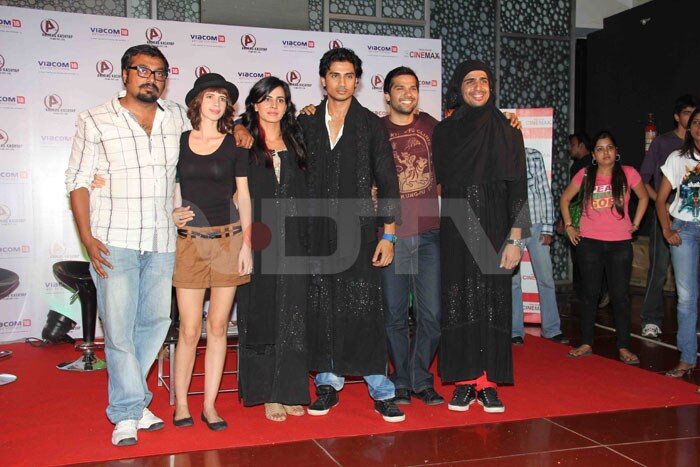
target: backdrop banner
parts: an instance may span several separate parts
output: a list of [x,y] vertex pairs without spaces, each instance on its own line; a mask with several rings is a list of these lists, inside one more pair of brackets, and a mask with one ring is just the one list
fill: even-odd
[[[357,95],[360,102],[381,116],[387,114],[382,91],[384,77],[390,69],[403,65],[413,68],[420,78],[421,108],[438,119],[441,114],[441,40],[267,29],[64,13],[2,6],[0,10],[0,267],[19,274],[20,284],[11,295],[0,302],[0,343],[40,335],[49,310],[53,309],[81,323],[79,303],[69,304],[71,294],[58,284],[52,273],[52,264],[62,260],[85,260],[65,192],[64,179],[78,113],[109,100],[122,88],[120,59],[124,51],[132,45],[148,43],[158,46],[169,60],[171,72],[165,98],[184,104],[184,97],[197,77],[208,72],[220,73],[238,86],[241,94],[236,109],[240,114],[250,87],[262,77],[273,75],[289,82],[296,107],[320,103],[322,96],[317,63],[328,48],[344,46],[353,49],[363,61],[364,72]],[[81,337],[80,329],[75,329],[70,335]]]

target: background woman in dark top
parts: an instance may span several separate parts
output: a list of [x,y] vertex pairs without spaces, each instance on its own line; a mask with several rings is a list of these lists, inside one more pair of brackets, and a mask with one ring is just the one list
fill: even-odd
[[303,271],[291,270],[287,257],[305,255],[305,223],[291,217],[284,218],[282,207],[286,204],[289,216],[295,213],[297,199],[306,197],[305,151],[301,130],[295,118],[296,109],[292,102],[288,85],[276,77],[268,77],[256,82],[246,100],[246,110],[243,121],[255,139],[251,151],[237,149],[243,156],[238,159],[240,170],[247,170],[253,209],[254,226],[262,226],[252,231],[254,266],[250,284],[238,292],[238,320],[240,336],[240,364],[239,383],[240,393],[246,406],[265,403],[265,416],[271,421],[284,421],[288,415],[300,416],[305,413],[300,404],[309,404],[308,363],[306,349],[306,276]]
[[[193,422],[187,399],[195,357],[196,346],[201,336],[203,304],[206,289],[210,288],[210,304],[206,322],[207,342],[205,361],[204,401],[201,418],[210,429],[217,431],[228,427],[214,406],[222,376],[226,353],[226,342],[229,317],[237,286],[248,282],[252,264],[250,244],[244,244],[242,231],[247,231],[251,222],[250,198],[244,165],[236,164],[236,144],[230,133],[233,126],[234,105],[238,97],[238,89],[217,73],[209,73],[197,79],[192,90],[187,95],[188,115],[194,130],[182,134],[178,170],[179,182],[175,187],[181,191],[182,206],[173,210],[173,219],[178,228],[175,270],[172,282],[176,289],[180,320],[174,380],[176,408],[173,416],[175,427],[191,426]],[[238,192],[238,211],[233,202],[233,195]]]

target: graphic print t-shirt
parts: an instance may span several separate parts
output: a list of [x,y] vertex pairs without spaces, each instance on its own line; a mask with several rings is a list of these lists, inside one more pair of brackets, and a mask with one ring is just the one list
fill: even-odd
[[[597,176],[590,205],[585,207],[580,222],[580,232],[582,237],[606,241],[618,241],[631,239],[631,222],[628,211],[630,191],[641,182],[641,176],[632,166],[621,166],[627,179],[628,188],[624,195],[624,217],[621,218],[614,206],[611,181],[612,176]],[[581,169],[571,181],[581,187],[586,169]]]
[[439,229],[439,209],[432,154],[432,141],[433,129],[438,122],[428,114],[420,113],[411,124],[403,126],[395,125],[389,120],[388,116],[383,118],[388,131],[393,151],[401,198],[402,224],[397,226],[397,237],[404,237],[411,236]]
[[677,194],[670,208],[670,213],[673,217],[686,221],[696,222],[700,221],[700,156],[696,155],[692,158],[681,155],[681,151],[677,150],[670,154],[664,165],[661,168],[662,173],[669,181],[673,189],[677,189]]

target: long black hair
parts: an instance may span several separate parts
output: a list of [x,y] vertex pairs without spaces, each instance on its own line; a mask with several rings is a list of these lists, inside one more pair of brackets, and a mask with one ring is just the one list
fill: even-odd
[[[628,183],[618,156],[613,166],[611,183],[612,187],[613,206],[610,207],[611,210],[615,209],[621,220],[624,216],[624,198],[628,188]],[[593,164],[588,167],[582,184],[583,192],[583,205],[586,212],[591,204],[598,168],[598,164]],[[615,138],[610,131],[604,130],[596,134],[592,141],[592,147],[593,151],[601,139],[610,139],[613,145],[617,148],[617,144]]]
[[269,168],[273,166],[271,151],[266,147],[264,130],[259,123],[259,115],[255,110],[254,105],[260,103],[275,89],[279,87],[283,89],[286,102],[286,110],[280,122],[281,132],[285,145],[290,146],[296,154],[298,166],[304,170],[306,166],[306,151],[304,143],[302,130],[295,117],[296,108],[292,101],[289,87],[287,83],[274,76],[270,76],[261,79],[253,85],[245,101],[245,112],[242,117],[243,124],[247,127],[254,139],[254,143],[251,152],[254,161],[258,164],[264,159],[265,166]]
[[700,113],[700,107],[697,107],[693,112],[688,120],[688,128],[685,136],[684,143],[681,149],[681,155],[693,159],[697,158],[693,155],[697,152],[700,155],[700,149],[695,142],[695,141],[689,128],[692,126],[692,121],[697,118]]

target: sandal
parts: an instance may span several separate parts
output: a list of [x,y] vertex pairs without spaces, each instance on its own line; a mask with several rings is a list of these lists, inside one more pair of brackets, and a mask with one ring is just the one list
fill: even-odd
[[677,366],[672,369],[666,372],[665,376],[676,379],[679,379],[686,375],[690,375],[696,367],[692,366],[684,368],[679,366]]
[[630,365],[639,365],[640,361],[638,357],[634,354],[633,354],[628,349],[626,353],[620,352],[619,355],[619,360],[624,363]]
[[265,411],[265,415],[267,419],[273,421],[278,422],[282,422],[286,420],[286,415],[287,413],[282,405],[278,403],[264,403]]
[[286,414],[294,416],[303,416],[305,413],[304,409],[299,405],[284,405],[283,403],[282,407],[283,407],[286,413]]
[[590,346],[584,345],[589,348],[586,350],[582,350],[583,345],[577,348],[573,349],[571,349],[568,353],[568,357],[571,358],[577,358],[586,357],[592,355],[592,349]]

